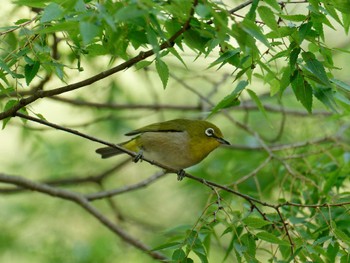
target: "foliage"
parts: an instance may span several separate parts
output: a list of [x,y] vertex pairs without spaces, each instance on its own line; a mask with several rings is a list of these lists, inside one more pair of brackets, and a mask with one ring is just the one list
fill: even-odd
[[[176,262],[263,262],[348,262],[350,257],[349,196],[350,151],[349,142],[350,78],[346,75],[349,50],[350,5],[348,1],[294,1],[256,0],[243,2],[194,0],[82,1],[14,0],[10,23],[1,27],[0,72],[0,116],[5,140],[2,152],[5,162],[0,173],[1,193],[8,201],[0,219],[6,226],[0,240],[1,259],[6,261],[11,247],[22,252],[14,260],[92,262],[110,262],[111,257],[128,262],[143,262],[156,260]],[[211,116],[233,145],[213,154],[201,164],[190,169],[182,183],[176,183],[173,176],[157,172],[148,177],[156,169],[145,162],[136,165],[114,160],[103,163],[94,156],[92,142],[113,146],[118,134],[142,124],[174,117],[198,117]],[[56,217],[56,222],[50,226],[56,237],[51,240],[44,235],[38,237],[52,253],[42,254],[37,246],[32,246],[30,260],[22,248],[30,244],[23,233],[29,233],[45,220]],[[118,245],[129,244],[130,257],[114,244],[113,233],[118,237]],[[87,223],[79,230],[65,224],[66,220]],[[24,190],[40,191],[47,199],[27,198],[33,194]],[[73,202],[64,204],[52,203],[50,196]],[[17,216],[20,228],[12,231],[15,224],[7,215]],[[55,206],[43,215],[39,207]],[[17,154],[7,154],[7,147],[13,149]],[[111,232],[100,233],[101,225]],[[18,14],[18,20],[12,20],[12,14]],[[65,235],[75,240],[72,245]],[[107,204],[95,201],[100,199],[106,200]],[[72,209],[79,205],[84,211]],[[117,220],[109,219],[112,213]]]

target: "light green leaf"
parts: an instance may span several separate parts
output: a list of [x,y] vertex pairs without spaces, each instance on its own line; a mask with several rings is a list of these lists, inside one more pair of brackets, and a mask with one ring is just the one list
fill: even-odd
[[248,81],[240,81],[237,86],[232,92],[232,93],[228,95],[217,104],[212,110],[210,114],[210,115],[214,114],[220,110],[223,109],[230,107],[239,105],[240,103],[239,99],[238,98],[241,93],[245,88],[248,84]]
[[277,31],[279,27],[276,21],[275,16],[271,9],[265,6],[261,6],[259,7],[258,8],[258,12],[263,22],[270,28]]
[[41,23],[50,22],[54,20],[56,20],[62,17],[63,13],[63,10],[61,6],[55,3],[51,3],[46,7],[45,7],[44,11],[43,11],[41,19],[40,18]]
[[253,21],[246,19],[244,21],[243,19],[242,26],[243,30],[251,36],[256,39],[263,43],[266,47],[271,48],[271,46],[269,42],[265,36],[260,29]]
[[279,238],[272,234],[268,232],[264,231],[263,231],[261,232],[260,232],[255,235],[258,239],[266,241],[270,243],[281,245],[288,246],[290,245],[287,241],[279,239]]
[[[9,100],[6,104],[3,110],[4,112],[11,109],[12,107],[18,103],[18,101],[16,100]],[[11,117],[8,117],[2,120],[3,122],[2,129],[4,129],[9,121],[10,121]]]
[[272,223],[257,217],[253,217],[251,216],[242,220],[244,224],[245,224],[249,227],[256,229],[258,229],[262,228],[262,227],[267,225],[272,224]]
[[152,61],[143,60],[139,62],[135,65],[135,67],[137,70],[147,67],[152,64]]
[[80,31],[84,45],[90,44],[94,38],[98,36],[100,34],[101,30],[102,29],[94,24],[95,23],[89,22],[81,22],[80,25]]
[[162,82],[164,90],[166,88],[169,76],[169,71],[168,67],[165,62],[160,59],[157,59],[155,63],[156,67],[156,69],[160,78]]
[[264,0],[265,3],[269,5],[275,9],[277,10],[275,11],[281,11],[280,5],[279,4],[277,0]]
[[279,14],[280,17],[286,20],[297,22],[301,22],[306,21],[307,17],[307,16],[299,14],[293,15]]
[[266,119],[268,118],[265,109],[262,104],[259,98],[256,93],[252,90],[248,89],[246,89],[252,100],[254,100],[254,101],[259,109],[259,111],[263,114]]
[[343,90],[347,92],[350,92],[350,85],[344,82],[337,79],[332,78],[331,80],[330,78],[330,81]]

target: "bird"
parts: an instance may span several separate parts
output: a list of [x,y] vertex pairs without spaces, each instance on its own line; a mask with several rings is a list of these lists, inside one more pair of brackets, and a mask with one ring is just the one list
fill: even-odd
[[[129,140],[116,145],[136,153],[135,162],[143,158],[171,168],[178,171],[178,180],[182,180],[185,174],[184,169],[194,165],[200,162],[214,150],[221,145],[230,145],[230,143],[224,139],[221,130],[214,124],[204,120],[176,119],[167,121],[154,123],[129,132],[124,135],[129,136],[136,136]],[[96,153],[100,154],[103,159],[124,153],[119,148],[109,146],[96,149]]]

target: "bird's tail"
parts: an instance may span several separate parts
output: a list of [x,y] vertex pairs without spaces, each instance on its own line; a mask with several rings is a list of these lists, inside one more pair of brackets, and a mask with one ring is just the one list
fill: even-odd
[[[102,159],[110,158],[110,157],[124,153],[124,152],[114,147],[101,147],[103,148],[98,148],[96,151],[96,153],[100,154]],[[140,150],[138,146],[137,145],[137,138],[135,138],[128,141],[127,141],[117,145],[120,146],[131,151],[135,152],[139,152]]]
[[110,157],[124,153],[118,149],[114,147],[103,147],[101,148],[96,149],[96,153],[100,154],[102,159],[110,158]]

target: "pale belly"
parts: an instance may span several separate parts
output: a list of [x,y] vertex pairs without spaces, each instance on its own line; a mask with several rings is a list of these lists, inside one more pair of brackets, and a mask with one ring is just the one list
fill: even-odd
[[189,138],[186,132],[147,132],[142,134],[140,139],[142,143],[142,152],[144,157],[148,159],[170,167],[178,170],[186,168],[193,165],[197,163],[191,157],[189,153],[190,151],[188,142]]

